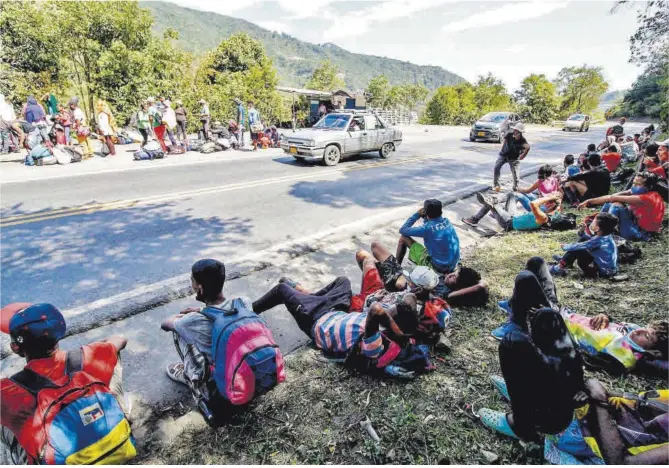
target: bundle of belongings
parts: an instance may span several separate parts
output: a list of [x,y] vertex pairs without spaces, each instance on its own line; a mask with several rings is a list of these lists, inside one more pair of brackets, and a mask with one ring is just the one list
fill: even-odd
[[162,149],[159,143],[155,141],[149,141],[145,146],[141,148],[133,154],[134,160],[146,160],[161,159],[165,157],[165,154]]

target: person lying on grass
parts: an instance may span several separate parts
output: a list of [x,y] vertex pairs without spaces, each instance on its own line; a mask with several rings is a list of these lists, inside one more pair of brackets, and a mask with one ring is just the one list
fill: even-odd
[[664,389],[647,391],[637,395],[609,391],[597,380],[589,379],[585,384],[588,403],[574,412],[574,419],[567,430],[559,434],[546,436],[544,446],[544,456],[547,462],[557,465],[574,465],[583,464],[602,465],[667,465],[669,461],[668,437],[669,415],[667,411],[669,400],[669,390]]
[[476,194],[477,200],[483,205],[477,214],[469,218],[462,218],[462,222],[470,226],[475,227],[478,223],[486,214],[491,213],[502,229],[507,231],[516,230],[520,231],[525,230],[535,230],[544,225],[550,225],[551,221],[558,215],[562,199],[562,192],[555,192],[549,195],[539,198],[530,202],[530,206],[531,212],[514,215],[501,208],[495,199],[486,197],[481,193]]
[[598,213],[590,227],[591,231],[596,234],[592,237],[583,234],[586,240],[577,243],[561,245],[565,253],[561,256],[553,256],[559,263],[551,267],[550,272],[553,276],[567,276],[567,268],[571,268],[575,261],[585,276],[590,278],[599,277],[611,277],[617,274],[618,269],[617,265],[618,259],[617,247],[612,237],[619,220],[609,213]]
[[659,370],[663,369],[666,377],[667,363],[669,356],[669,326],[667,321],[654,321],[643,327],[635,324],[623,322],[619,323],[613,322],[607,314],[602,313],[589,317],[576,313],[566,308],[561,311],[571,335],[577,343],[588,363],[616,375],[632,371],[643,360],[642,365],[648,370],[655,368]]
[[601,213],[609,213],[617,218],[620,235],[624,238],[631,241],[646,241],[650,239],[652,233],[657,233],[661,231],[665,212],[665,204],[663,198],[656,190],[659,178],[653,173],[645,172],[635,175],[631,189],[629,190],[584,201],[579,205],[579,209],[593,206],[602,205]]
[[[283,304],[296,321],[298,326],[326,356],[343,361],[356,369],[371,372],[376,371],[400,377],[412,377],[414,373],[432,370],[426,348],[415,345],[411,337],[416,332],[419,322],[416,295],[410,292],[394,293],[390,296],[376,297],[370,291],[379,291],[383,286],[375,266],[373,258],[370,254],[364,263],[362,292],[355,305],[359,305],[363,295],[364,299],[362,311],[357,312],[351,311],[353,296],[350,280],[345,277],[339,277],[319,291],[311,293],[297,283],[287,278],[281,278],[277,285],[253,303],[253,310],[259,314]],[[436,277],[428,280],[436,285]],[[426,268],[426,272],[435,274]]]
[[[431,293],[447,301],[452,306],[475,306],[485,304],[488,298],[488,285],[474,269],[460,265],[453,272],[443,275],[439,275],[439,283]],[[405,272],[393,254],[378,241],[372,241],[371,246],[371,252],[375,260],[375,264],[384,286],[385,290],[389,292],[402,291],[406,289],[408,285]],[[357,258],[360,266],[361,258]]]

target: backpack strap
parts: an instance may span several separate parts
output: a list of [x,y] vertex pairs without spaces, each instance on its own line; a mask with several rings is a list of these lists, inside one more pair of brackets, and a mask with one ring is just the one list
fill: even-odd
[[28,368],[25,369],[11,377],[10,380],[27,391],[36,398],[40,391],[46,388],[58,388],[51,380],[43,376]]
[[83,351],[81,347],[77,349],[67,351],[66,364],[66,375],[71,376],[74,372],[83,371]]
[[233,300],[232,309],[228,311],[215,306],[206,306],[199,312],[203,315],[211,320],[215,321],[220,315],[229,316],[237,314],[240,307],[243,307],[243,303],[237,303],[238,299]]

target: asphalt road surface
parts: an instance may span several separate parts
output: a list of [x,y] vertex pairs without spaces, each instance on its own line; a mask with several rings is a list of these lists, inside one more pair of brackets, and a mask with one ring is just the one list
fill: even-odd
[[[475,183],[490,181],[500,144],[468,142],[466,129],[434,129],[425,134],[422,128],[405,130],[405,143],[386,161],[371,153],[340,163],[336,168],[301,164],[277,150],[248,154],[233,161],[219,160],[214,153],[210,163],[162,167],[53,178],[0,185],[1,205],[1,303],[49,301],[64,309],[88,303],[188,272],[191,264],[201,257],[218,257],[226,262],[276,245],[364,219],[394,208],[418,203],[427,198],[441,196]],[[589,142],[600,142],[605,127],[592,127],[589,133],[565,133],[550,128],[527,133],[533,150],[523,164],[558,163],[566,153],[581,153]]]

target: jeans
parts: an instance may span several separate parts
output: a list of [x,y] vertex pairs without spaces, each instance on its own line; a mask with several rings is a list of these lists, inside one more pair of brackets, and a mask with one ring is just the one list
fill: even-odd
[[520,162],[519,160],[511,161],[507,160],[505,157],[500,155],[495,163],[494,170],[494,177],[493,186],[499,186],[499,182],[501,170],[504,165],[508,163],[511,171],[513,182],[513,188],[514,192],[518,187],[519,175],[519,168]]
[[49,132],[47,123],[45,121],[41,121],[36,123],[35,122],[35,127],[38,129],[45,144],[50,144],[51,141],[49,137]]
[[593,278],[598,276],[599,272],[599,267],[594,262],[594,258],[590,252],[586,250],[577,250],[575,251],[571,251],[565,252],[560,265],[564,267],[571,267],[576,262],[587,278],[588,277]]
[[472,218],[476,224],[487,214],[491,212],[493,216],[503,230],[512,230],[513,215],[501,208],[495,205],[491,207],[484,205]]
[[1,130],[0,134],[0,138],[2,142],[1,148],[0,151],[2,153],[9,153],[10,151],[11,134],[10,131]]
[[176,146],[177,143],[174,134],[174,132],[170,129],[166,127],[167,134],[172,146]]
[[68,126],[64,126],[64,130],[66,142],[67,146],[71,144],[70,129],[72,127]]
[[505,208],[506,212],[511,212],[511,208],[513,208],[516,202],[520,202],[520,203],[526,211],[531,212],[531,202],[537,199],[535,195],[531,193],[526,194],[518,192],[510,192],[506,195]]
[[209,139],[209,135],[210,129],[209,131],[210,124],[209,119],[204,119],[206,120],[201,120],[202,129],[203,137],[204,141]]
[[649,233],[638,226],[636,220],[628,207],[618,204],[607,203],[602,206],[601,212],[607,212],[618,218],[620,235],[627,240],[634,241],[648,241],[650,237]]
[[184,119],[184,121],[177,121],[176,134],[178,140],[179,138],[182,142],[187,140],[187,123]]
[[253,303],[253,310],[259,314],[279,305],[284,305],[295,319],[300,329],[311,338],[313,325],[325,314],[335,310],[348,312],[352,298],[352,292],[350,280],[345,277],[338,277],[331,283],[315,293],[309,294],[301,292],[284,283],[280,283],[259,299]]

